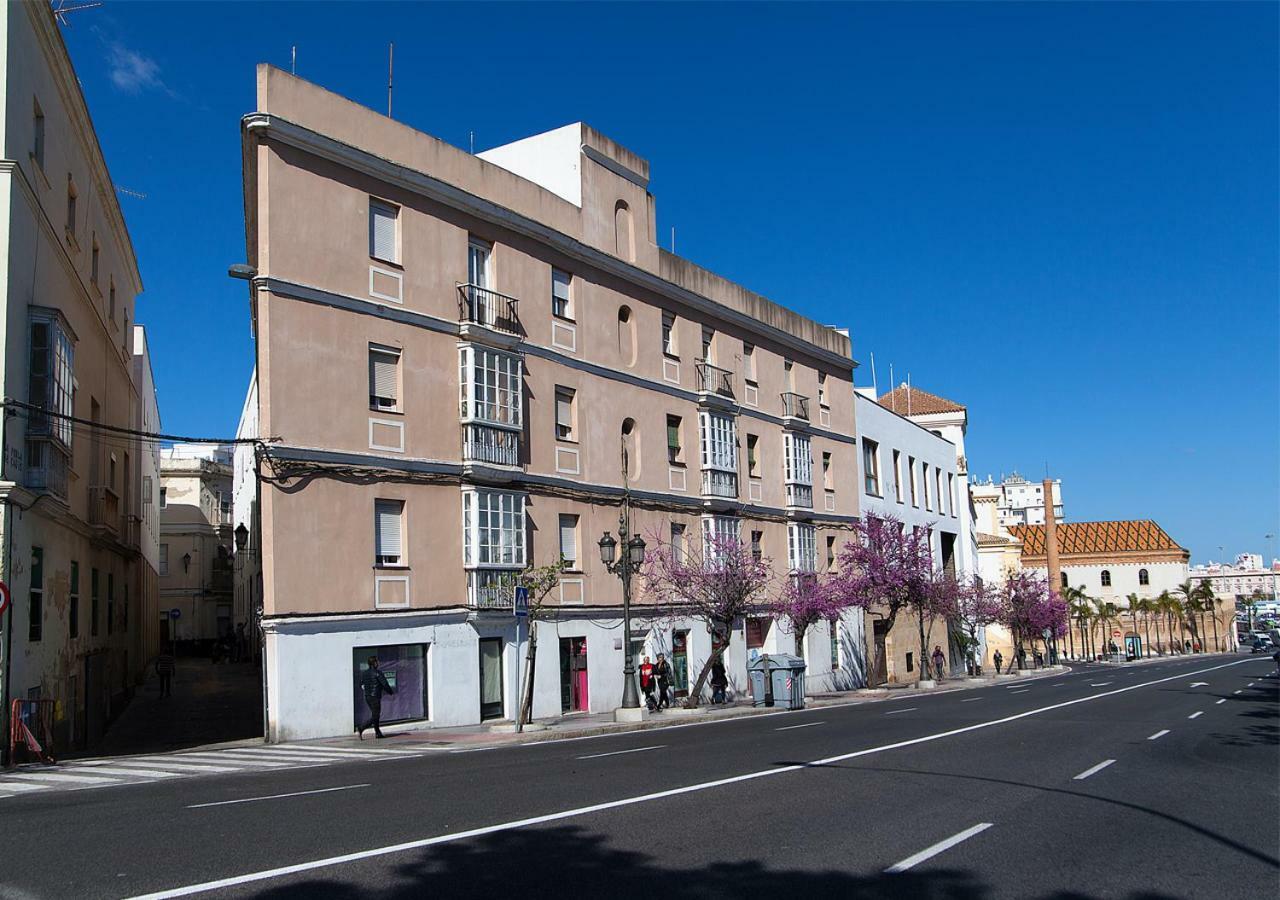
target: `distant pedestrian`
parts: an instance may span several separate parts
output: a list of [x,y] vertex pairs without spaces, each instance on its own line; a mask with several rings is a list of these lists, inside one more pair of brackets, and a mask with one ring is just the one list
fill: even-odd
[[1000,674],[1001,665],[1003,661],[1003,657],[999,649],[994,652],[993,659],[996,674]]
[[931,657],[937,680],[943,680],[945,663],[945,656],[939,645],[935,645],[935,647]]
[[1033,657],[1035,666],[1037,669],[1043,667],[1043,656],[1040,650],[1037,648],[1033,650]]
[[657,658],[653,673],[657,683],[658,699],[658,708],[662,709],[670,705],[669,691],[672,683],[672,672],[671,667],[664,654],[660,653]]
[[155,665],[155,671],[160,683],[160,697],[171,697],[172,680],[176,670],[176,661],[170,647],[165,647],[157,657]]
[[726,669],[722,659],[718,659],[712,664],[711,671],[712,704],[725,704],[727,700],[727,690],[728,682]]
[[358,731],[361,741],[365,730],[371,727],[374,729],[376,738],[380,739],[385,737],[380,728],[381,704],[383,694],[395,694],[380,668],[377,656],[370,656],[367,661],[367,668],[361,677],[361,686],[365,701],[370,711],[371,717],[367,723],[359,727]]
[[1026,659],[1027,653],[1025,647],[1019,646],[1016,651],[1016,656],[1019,670],[1022,670],[1026,668]]
[[647,654],[644,658],[639,670],[640,680],[640,687],[645,696],[647,707],[652,711],[655,707],[655,700],[653,695],[654,689],[654,666]]

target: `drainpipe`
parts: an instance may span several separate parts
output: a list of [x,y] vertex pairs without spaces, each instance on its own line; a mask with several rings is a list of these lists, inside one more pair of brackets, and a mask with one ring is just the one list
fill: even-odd
[[[8,738],[10,731],[12,637],[15,599],[10,585],[10,602],[4,618],[4,647],[3,684],[0,695],[3,705],[0,709],[0,720],[3,724],[3,730],[0,734],[0,753],[6,766],[12,762],[8,757]],[[12,510],[12,500],[5,497],[3,514],[3,533],[0,537],[3,545],[0,551],[0,577],[7,582],[11,582]],[[12,413],[5,407],[0,425],[0,478],[6,473],[3,461],[7,450],[7,427]]]

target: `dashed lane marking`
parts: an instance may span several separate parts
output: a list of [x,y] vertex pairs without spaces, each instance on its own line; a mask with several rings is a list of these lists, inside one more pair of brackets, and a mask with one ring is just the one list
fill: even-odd
[[1169,729],[1163,729],[1151,735],[1146,739],[1149,741],[1153,741],[1158,739],[1171,732]]
[[885,874],[897,874],[908,870],[922,862],[932,858],[966,840],[992,827],[992,823],[979,823],[929,847],[891,866],[885,870]]
[[1074,776],[1073,780],[1084,780],[1099,772],[1113,764],[1116,760],[1112,759],[1108,759]]

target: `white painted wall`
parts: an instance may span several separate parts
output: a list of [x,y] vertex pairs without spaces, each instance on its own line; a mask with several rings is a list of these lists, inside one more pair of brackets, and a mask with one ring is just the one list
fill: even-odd
[[582,188],[580,164],[582,123],[575,123],[540,134],[532,136],[475,154],[481,159],[499,166],[548,190],[578,207],[582,207]]
[[[1072,587],[1082,587],[1091,598],[1106,600],[1125,607],[1127,594],[1134,593],[1141,597],[1155,597],[1165,590],[1172,592],[1188,577],[1188,566],[1184,563],[1163,562],[1159,563],[1116,563],[1081,565],[1064,563],[1061,567]],[[1144,568],[1148,571],[1150,584],[1146,586],[1139,585],[1139,570]],[[1102,570],[1110,571],[1111,587],[1103,587],[1101,581]],[[1041,567],[1032,570],[1047,578],[1047,568]]]

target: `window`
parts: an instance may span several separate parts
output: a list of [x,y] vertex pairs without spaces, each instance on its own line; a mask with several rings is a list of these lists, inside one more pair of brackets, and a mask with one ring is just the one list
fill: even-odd
[[106,618],[106,630],[108,635],[112,635],[114,628],[115,594],[114,591],[114,573],[107,573],[107,595]]
[[361,682],[371,656],[377,657],[380,668],[395,693],[383,697],[381,704],[381,725],[386,725],[401,722],[427,719],[428,715],[428,644],[423,644],[354,647],[351,653],[352,665],[352,683],[353,722],[362,723],[368,720],[368,711]]
[[1110,587],[1112,584],[1111,573],[1107,570],[1101,570],[1101,586],[1106,587]]
[[1140,586],[1149,586],[1149,573],[1147,569],[1143,568],[1138,571],[1138,582]]
[[[98,282],[99,278],[100,245],[95,233],[92,237],[91,244],[91,266],[90,279],[92,284],[96,286]],[[113,303],[110,319],[114,322],[114,305]]]
[[159,508],[163,509],[167,507],[167,487],[161,487],[159,491]]
[[745,632],[747,651],[764,649],[770,623],[769,620],[761,617],[750,617],[745,620]]
[[43,170],[45,163],[45,117],[38,101],[33,101],[33,142],[31,155],[38,166]]
[[676,318],[674,314],[665,310],[662,314],[662,349],[664,354],[674,357],[678,356],[675,326]]
[[31,547],[31,556],[29,608],[29,630],[28,641],[33,642],[42,641],[43,610],[43,549],[39,547]]
[[812,465],[810,439],[808,435],[788,431],[784,435],[784,474],[786,482],[807,485],[812,483]]
[[554,316],[566,319],[573,319],[570,291],[572,275],[559,269],[552,268],[552,312]]
[[758,454],[758,435],[752,434],[746,435],[746,450],[748,477],[759,477],[760,473]]
[[910,492],[910,502],[913,507],[918,507],[916,475],[915,462],[914,457],[908,456],[907,469],[907,476],[909,480]]
[[827,571],[834,571],[836,564],[836,557],[835,546],[836,538],[832,535],[826,536],[826,551],[825,558]]
[[817,376],[818,394],[818,401],[819,405],[824,407],[829,406],[827,392],[827,375],[823,372],[819,372]]
[[91,571],[91,635],[96,637],[99,633],[100,604],[99,599],[99,570],[94,567]]
[[745,380],[753,382],[757,381],[755,354],[755,348],[753,344],[748,343],[744,343],[743,352],[743,374]]
[[77,215],[77,203],[78,197],[77,190],[71,175],[68,173],[67,189],[66,220],[65,226],[67,234],[74,240],[76,227]]
[[400,373],[400,351],[394,348],[371,344],[368,349],[369,401],[371,409],[383,411],[400,411],[399,395]]
[[947,493],[950,513],[953,517],[957,516],[956,507],[957,498],[956,495],[953,474],[948,473],[947,480]]
[[398,246],[398,208],[385,202],[370,198],[369,205],[369,255],[375,259],[394,264],[399,263]]
[[70,565],[69,600],[68,613],[69,637],[74,639],[79,637],[79,562],[73,560]]
[[736,473],[736,423],[734,417],[710,412],[701,412],[701,460],[702,468]]
[[833,473],[831,465],[832,459],[832,453],[824,451],[821,458],[823,486],[826,491],[834,491]]
[[469,344],[460,347],[460,418],[519,427],[522,423],[522,360],[517,356]]
[[864,476],[864,489],[867,494],[878,497],[880,496],[880,477],[878,455],[878,443],[863,436],[861,440],[862,445]]
[[685,524],[673,523],[670,526],[670,543],[672,558],[678,562],[683,562],[685,558]]
[[567,568],[575,570],[578,568],[577,535],[579,516],[570,514],[560,514],[559,519],[559,533],[560,555]]
[[714,341],[715,333],[714,329],[708,326],[703,326],[701,330],[701,359],[710,363],[714,363]]
[[903,503],[903,496],[902,475],[901,468],[900,451],[896,449],[892,451],[892,469],[895,486],[895,493],[897,502]]
[[492,248],[490,244],[478,238],[471,236],[468,243],[468,279],[469,283],[483,289],[489,288],[490,282],[490,261]]
[[816,529],[812,524],[793,522],[788,524],[788,561],[789,569],[793,572],[807,573],[816,571]]
[[750,547],[753,560],[759,561],[762,555],[762,545],[763,532],[759,530],[753,530],[751,533],[751,540]]
[[490,490],[476,490],[463,492],[464,565],[472,567],[483,566],[514,568],[522,568],[525,564],[525,499],[523,494]]
[[839,631],[839,619],[831,619],[829,622],[830,650],[830,663],[832,671],[839,670],[840,666]]
[[568,388],[557,386],[555,390],[555,434],[557,440],[570,441],[575,440],[575,391]]
[[1068,576],[1066,572],[1060,572],[1061,586],[1065,590],[1068,586]]
[[401,566],[405,564],[405,558],[403,550],[403,524],[404,502],[399,500],[391,500],[377,499],[375,503],[375,565],[380,566]]
[[67,476],[71,460],[72,438],[74,348],[60,315],[54,311],[33,310],[30,324],[28,402],[41,409],[30,413],[27,425],[27,480],[31,487],[44,489],[65,497]]
[[940,469],[935,468],[935,495],[937,506],[937,511],[941,514],[945,513],[942,473]]
[[675,464],[683,464],[683,453],[681,429],[682,422],[680,416],[667,415],[667,442],[669,462]]
[[[169,573],[169,545],[162,542],[159,546],[159,559],[158,563],[160,576],[167,576]],[[163,497],[164,489],[161,489],[161,493]]]
[[[717,543],[736,543],[740,541],[741,520],[728,516],[707,516],[702,519],[703,543],[703,554],[705,562],[713,562],[719,559],[719,554]],[[752,548],[754,553],[759,543],[753,543]],[[756,535],[753,531],[753,542]]]

